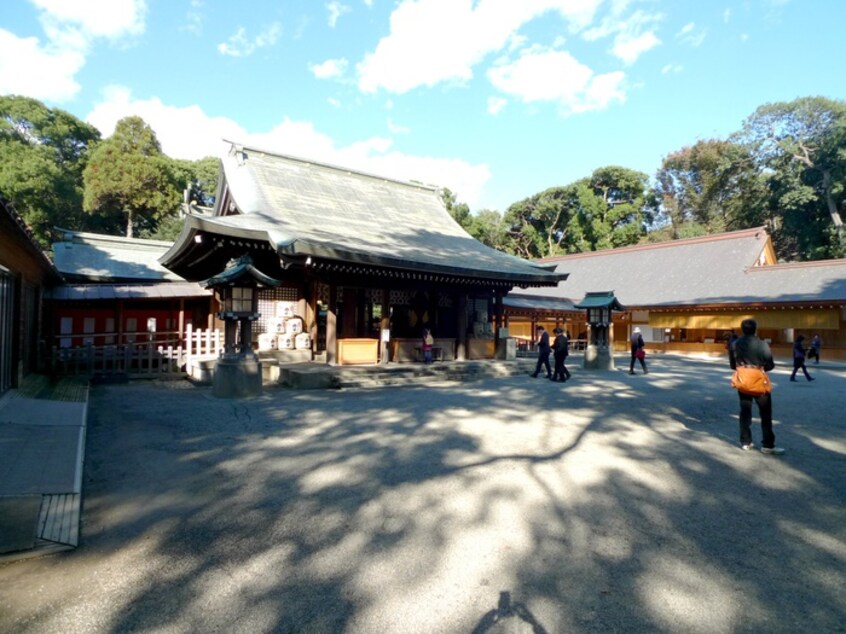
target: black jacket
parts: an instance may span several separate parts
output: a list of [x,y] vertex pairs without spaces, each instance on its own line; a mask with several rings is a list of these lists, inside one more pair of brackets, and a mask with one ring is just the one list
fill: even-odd
[[556,336],[553,344],[553,348],[555,356],[559,357],[564,356],[564,357],[568,356],[569,350],[569,342],[567,336],[560,334]]
[[544,331],[543,332],[538,343],[538,352],[548,354],[550,351],[550,345],[549,336],[548,332]]
[[737,365],[743,365],[760,367],[767,371],[774,369],[774,363],[771,350],[767,343],[755,335],[745,335],[738,338],[734,345],[734,353]]

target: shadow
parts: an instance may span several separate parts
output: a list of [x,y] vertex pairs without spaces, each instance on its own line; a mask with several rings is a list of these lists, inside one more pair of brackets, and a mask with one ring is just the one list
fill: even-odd
[[[315,392],[269,389],[259,398],[223,401],[186,382],[135,382],[91,387],[81,546],[72,554],[0,568],[6,601],[0,615],[0,631],[44,631],[81,610],[96,615],[101,631],[156,630],[315,632],[416,631],[496,631],[495,626],[543,627],[542,631],[774,631],[836,631],[846,620],[844,549],[846,542],[846,432],[835,423],[846,409],[846,366],[819,367],[810,409],[808,391],[793,390],[786,365],[774,371],[774,431],[789,453],[782,459],[739,451],[736,400],[726,362],[654,355],[648,376],[586,371],[573,362],[570,382],[552,383],[521,376],[464,383]],[[490,588],[508,588],[495,609],[489,608]]]
[[472,631],[472,634],[485,634],[493,631],[506,622],[518,620],[530,626],[533,633],[538,634],[548,634],[546,630],[522,602],[512,602],[510,592],[504,590],[500,595],[497,607],[486,613]]

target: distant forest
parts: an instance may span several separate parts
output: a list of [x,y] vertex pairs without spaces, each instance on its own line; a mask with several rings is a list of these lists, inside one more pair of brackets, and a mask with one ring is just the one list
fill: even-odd
[[[444,189],[443,200],[449,212],[471,235],[491,247],[529,259],[676,239],[760,226],[767,226],[781,260],[799,261],[846,257],[846,244],[841,213],[846,203],[846,102],[817,96],[760,106],[730,138],[703,140],[667,155],[653,176],[621,166],[605,166],[572,183],[554,186],[509,206],[505,211],[482,209],[474,212],[452,192]],[[187,200],[202,205],[212,204],[219,174],[218,158],[208,157],[194,162],[166,157],[151,127],[138,116],[121,119],[112,135],[104,140],[97,129],[61,109],[51,109],[35,99],[0,95],[0,196],[10,200],[45,249],[53,241],[55,228],[173,240],[181,229],[180,206]]]

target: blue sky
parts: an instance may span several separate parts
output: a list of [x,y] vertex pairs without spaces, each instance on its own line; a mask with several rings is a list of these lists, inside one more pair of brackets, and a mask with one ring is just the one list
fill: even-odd
[[484,208],[503,210],[510,204],[552,186],[565,185],[604,165],[622,165],[654,175],[664,156],[698,140],[729,135],[761,104],[814,95],[846,99],[842,47],[846,2],[831,0],[337,0],[4,0],[0,9],[0,94],[27,94],[93,123],[107,136],[121,117],[138,113],[154,128],[168,156],[190,158],[223,153],[222,138],[392,177],[449,187],[475,211]]

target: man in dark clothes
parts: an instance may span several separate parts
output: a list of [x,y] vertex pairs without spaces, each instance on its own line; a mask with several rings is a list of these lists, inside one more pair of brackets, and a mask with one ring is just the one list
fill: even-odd
[[552,374],[549,359],[551,348],[550,346],[549,335],[541,325],[536,328],[536,333],[538,341],[537,347],[538,349],[538,358],[535,372],[531,376],[536,379],[543,365],[545,367],[547,378],[551,378]]
[[569,353],[569,342],[567,337],[561,328],[557,328],[553,330],[556,336],[552,346],[554,355],[554,372],[552,378],[553,381],[560,381],[564,382],[571,377],[571,374],[564,364]]
[[[761,419],[762,437],[761,452],[767,454],[774,454],[779,455],[784,453],[784,449],[775,447],[775,437],[772,424],[772,401],[770,392],[756,397],[738,391],[740,402],[739,427],[741,448],[748,451],[754,449],[751,430],[752,412],[752,401],[756,401]],[[737,339],[734,345],[734,354],[737,366],[748,366],[762,368],[766,373],[774,368],[772,353],[767,343],[756,335],[757,325],[755,319],[746,319],[741,324],[742,336]]]
[[631,357],[629,375],[635,375],[634,369],[635,361],[638,360],[643,370],[643,374],[648,374],[648,371],[645,360],[645,344],[639,327],[634,327],[630,341]]

